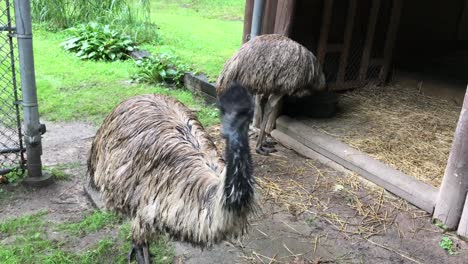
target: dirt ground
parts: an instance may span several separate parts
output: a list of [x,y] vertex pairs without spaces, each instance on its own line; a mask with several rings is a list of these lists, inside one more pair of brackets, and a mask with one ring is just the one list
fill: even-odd
[[[255,172],[259,185],[258,191],[262,200],[262,213],[252,219],[252,225],[249,234],[238,241],[229,241],[205,251],[201,251],[183,243],[174,243],[176,254],[175,263],[377,263],[468,263],[468,245],[452,234],[443,234],[442,230],[431,224],[431,219],[427,214],[396,198],[360,180],[356,175],[333,169],[313,160],[308,160],[281,146],[277,146],[278,152],[268,157],[254,155]],[[50,213],[46,216],[57,222],[80,219],[84,214],[94,210],[83,190],[86,158],[96,127],[83,123],[58,123],[46,122],[48,131],[44,136],[44,165],[49,166],[71,164],[67,170],[73,177],[71,181],[59,181],[48,187],[39,189],[30,189],[23,187],[8,187],[0,203],[0,219],[36,212],[41,209],[46,209]],[[70,249],[83,250],[104,234],[98,232],[79,239],[66,237],[57,234],[57,239],[67,241]],[[443,235],[449,236],[455,242],[457,255],[451,257],[438,245]],[[217,144],[222,147],[222,143],[218,135],[218,129],[214,127],[209,129]]]

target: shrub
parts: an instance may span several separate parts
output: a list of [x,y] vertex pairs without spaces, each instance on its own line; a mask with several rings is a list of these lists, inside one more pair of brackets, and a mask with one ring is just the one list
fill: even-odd
[[172,84],[180,86],[185,72],[189,70],[187,66],[183,64],[175,57],[169,54],[165,53],[161,53],[156,55],[139,60],[136,61],[138,69],[137,73],[131,78],[139,82],[144,82],[154,84],[158,84],[163,83]]
[[150,16],[151,12],[149,0],[57,0],[32,0],[32,13],[33,21],[45,25],[51,30],[64,29],[83,23],[88,23],[94,21],[104,24],[111,24],[116,29],[129,35],[137,42],[153,42],[157,40],[156,25],[151,22]]
[[130,52],[134,50],[135,44],[130,37],[114,30],[110,29],[109,25],[100,25],[102,24],[92,22],[85,25],[81,25],[75,28],[71,28],[72,37],[61,44],[65,50],[76,53],[76,56],[82,59],[103,60],[110,61],[127,59]]

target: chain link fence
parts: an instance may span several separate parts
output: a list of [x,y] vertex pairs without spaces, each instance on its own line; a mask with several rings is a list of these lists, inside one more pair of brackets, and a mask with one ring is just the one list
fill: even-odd
[[22,138],[21,123],[20,84],[19,80],[17,44],[16,39],[14,36],[15,32],[14,13],[13,3],[8,0],[4,0],[0,2],[0,175],[8,172],[17,168],[24,168],[25,164],[25,150],[23,146]]

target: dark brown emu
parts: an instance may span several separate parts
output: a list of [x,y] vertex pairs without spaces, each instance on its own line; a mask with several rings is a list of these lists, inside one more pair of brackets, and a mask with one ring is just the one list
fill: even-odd
[[129,260],[136,254],[138,263],[150,263],[151,259],[147,245],[159,232],[167,232],[175,239],[188,242],[201,247],[206,247],[225,239],[242,235],[248,226],[248,216],[256,211],[258,206],[254,190],[254,180],[252,174],[252,163],[248,139],[248,132],[253,113],[253,102],[250,93],[240,85],[233,83],[219,99],[219,105],[222,117],[222,134],[226,142],[225,160],[220,156],[216,148],[193,113],[178,101],[163,95],[146,95],[136,96],[121,103],[107,117],[101,126],[92,144],[88,165],[91,186],[97,189],[101,194],[106,207],[132,219],[132,247]]
[[233,81],[237,82],[248,89],[253,94],[261,95],[259,110],[259,115],[263,114],[259,133],[256,148],[257,153],[266,155],[275,150],[264,147],[264,139],[265,129],[270,115],[278,111],[279,103],[280,99],[286,95],[298,97],[306,96],[325,89],[325,78],[320,65],[314,54],[305,47],[298,43],[284,36],[276,34],[269,34],[259,36],[247,42],[226,62],[222,71],[217,80],[216,88],[218,96],[223,94]]

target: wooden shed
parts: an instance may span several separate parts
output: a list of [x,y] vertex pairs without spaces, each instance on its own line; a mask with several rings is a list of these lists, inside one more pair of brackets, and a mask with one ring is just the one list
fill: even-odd
[[[323,65],[329,87],[336,91],[359,87],[371,82],[384,83],[389,80],[394,69],[425,71],[430,74],[439,73],[447,77],[468,80],[468,75],[462,71],[468,67],[468,0],[450,0],[446,1],[432,0],[270,0],[265,1],[261,34],[276,33],[286,35],[302,44],[315,53]],[[246,0],[243,42],[249,40],[254,0]]]

